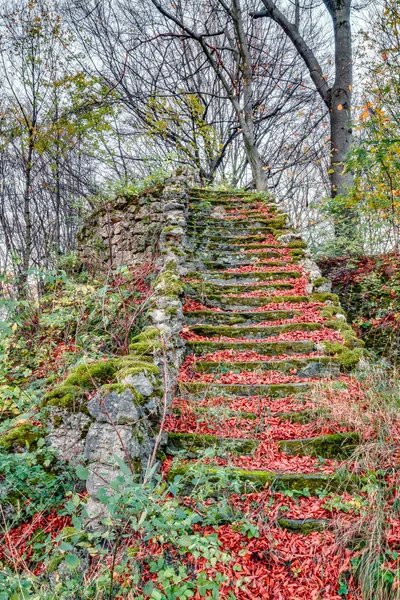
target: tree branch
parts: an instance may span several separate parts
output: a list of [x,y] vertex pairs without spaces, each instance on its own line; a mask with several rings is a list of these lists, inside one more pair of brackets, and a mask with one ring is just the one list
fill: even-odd
[[284,14],[280,11],[272,0],[262,0],[266,9],[257,13],[252,13],[253,18],[259,18],[265,16],[270,18],[282,28],[285,33],[290,39],[301,57],[304,61],[309,71],[311,77],[321,97],[327,106],[330,107],[330,101],[329,86],[322,74],[322,70],[316,57],[313,52],[299,32],[295,24],[291,23]]

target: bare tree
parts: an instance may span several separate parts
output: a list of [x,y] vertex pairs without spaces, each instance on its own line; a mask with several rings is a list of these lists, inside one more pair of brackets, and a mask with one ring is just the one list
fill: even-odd
[[334,61],[335,69],[334,80],[330,86],[316,55],[300,32],[300,8],[298,0],[295,7],[295,19],[293,24],[289,19],[278,7],[276,2],[272,0],[262,0],[265,8],[258,12],[252,13],[254,18],[268,17],[278,24],[289,38],[307,66],[310,76],[319,94],[329,111],[331,135],[331,164],[329,170],[332,196],[345,193],[353,184],[352,172],[344,170],[344,161],[351,145],[352,139],[352,125],[351,120],[353,77],[352,40],[350,17],[351,9],[351,0],[322,0],[332,20],[334,33]]

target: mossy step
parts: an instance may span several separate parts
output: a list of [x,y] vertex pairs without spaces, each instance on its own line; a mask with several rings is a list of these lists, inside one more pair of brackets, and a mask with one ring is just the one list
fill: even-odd
[[226,311],[218,312],[210,310],[198,310],[196,311],[184,312],[185,320],[186,324],[198,324],[202,323],[207,324],[214,324],[219,323],[233,325],[247,325],[260,322],[280,320],[281,319],[290,319],[302,314],[300,310],[295,310],[255,312],[235,312],[235,313]]
[[[200,261],[198,259],[197,264],[203,265],[208,270],[216,272],[232,267],[240,268],[241,267],[251,266],[282,267],[292,264],[296,265],[299,262],[296,257],[295,259],[291,258],[290,262],[283,260],[265,260],[265,262],[258,262],[254,259],[251,259],[251,255],[247,255],[234,261],[230,258],[212,261],[208,260]],[[197,262],[192,256],[192,263]]]
[[290,290],[294,288],[294,283],[272,282],[244,283],[223,283],[225,284],[203,282],[199,283],[191,282],[186,283],[188,286],[204,294],[219,294],[228,293],[232,294],[237,293],[244,293],[261,290]]
[[216,373],[250,371],[255,372],[276,371],[287,374],[293,373],[294,369],[296,377],[326,377],[339,375],[340,371],[340,365],[336,358],[325,356],[321,357],[297,359],[273,360],[263,361],[229,362],[225,360],[220,362],[204,361],[199,360],[192,364],[192,368],[195,372],[204,373]]
[[200,356],[220,350],[227,350],[244,351],[253,350],[263,355],[270,356],[277,356],[285,354],[304,354],[311,353],[316,351],[316,347],[313,341],[303,340],[305,341],[257,342],[245,341],[232,342],[198,341],[200,342],[190,341],[186,342],[186,346],[190,352]]
[[296,296],[292,295],[278,296],[268,296],[268,295],[257,297],[242,297],[238,295],[229,296],[221,294],[220,295],[214,294],[207,295],[206,301],[210,306],[235,311],[245,311],[248,306],[258,307],[270,304],[289,303],[296,304],[296,303],[319,302],[323,303],[328,301],[339,307],[339,300],[337,294],[323,293],[315,293],[308,296]]
[[311,518],[299,519],[292,519],[283,517],[277,518],[277,525],[281,528],[287,530],[291,532],[296,533],[303,535],[307,535],[314,532],[321,532],[332,527],[332,521],[328,519],[315,519]]
[[[321,490],[332,493],[345,492],[353,492],[360,489],[362,483],[359,477],[343,471],[332,474],[318,473],[309,474],[297,473],[281,473],[270,471],[245,470],[225,467],[225,476],[221,478],[222,468],[207,467],[205,473],[208,483],[207,489],[201,484],[201,493],[214,497],[228,496],[232,494],[243,493],[251,493],[269,486],[278,491],[292,490],[301,492],[307,490],[310,494],[314,495]],[[167,477],[169,482],[173,482],[177,476],[180,481],[184,479],[185,483],[182,493],[186,494],[195,493],[195,489],[198,484],[198,475],[194,470],[191,477],[192,464],[188,463],[172,465]]]
[[283,324],[268,326],[258,326],[202,325],[194,325],[190,326],[190,330],[198,335],[206,337],[225,337],[253,339],[261,339],[285,333],[299,331],[307,332],[320,330],[323,326],[319,323],[312,323],[303,322],[299,323]]
[[216,235],[208,234],[205,232],[199,234],[202,235],[207,236],[209,241],[214,242],[218,242],[222,239],[229,243],[235,244],[246,243],[256,243],[265,240],[266,235],[260,234],[254,234],[250,236],[232,235],[222,235],[222,233]]
[[[277,303],[293,303],[291,304],[305,303],[310,301],[310,297],[306,296],[293,296],[295,295],[275,296],[268,295],[257,297],[241,297],[237,295],[230,296],[213,294],[208,296],[204,299],[210,306],[235,311],[244,311],[249,307],[261,307],[268,304]],[[198,297],[202,298],[202,294],[197,294]]]
[[207,434],[202,434],[178,433],[168,433],[168,439],[166,451],[167,455],[175,455],[180,452],[184,452],[187,458],[196,458],[204,454],[204,450],[213,448],[219,452],[228,452],[237,455],[251,455],[259,445],[258,440],[248,439],[224,438]]
[[207,240],[203,243],[200,239],[196,238],[198,243],[196,245],[201,246],[210,251],[215,250],[229,252],[233,253],[238,252],[243,252],[246,250],[259,250],[260,252],[264,250],[267,251],[273,251],[274,248],[280,250],[287,247],[283,245],[273,244],[247,244],[243,243],[239,244],[234,244],[227,242],[212,242]]
[[238,396],[242,397],[259,396],[274,398],[282,398],[294,395],[300,395],[311,390],[315,383],[311,382],[303,382],[275,384],[223,384],[196,382],[185,382],[179,384],[180,394],[186,398],[189,394],[191,399],[202,398],[209,396]]
[[281,451],[294,456],[308,456],[319,457],[330,459],[345,459],[352,455],[355,449],[360,444],[360,436],[354,432],[342,433],[331,434],[310,438],[291,440],[278,441],[278,445]]
[[278,270],[274,271],[233,272],[197,271],[188,273],[187,278],[196,278],[201,277],[205,283],[213,283],[218,284],[220,283],[226,285],[244,282],[245,283],[253,283],[259,281],[272,281],[278,279],[297,279],[301,277],[302,273],[296,270],[290,271],[285,271]]
[[[234,418],[238,420],[242,419],[247,420],[257,420],[260,416],[265,417],[276,418],[282,421],[287,422],[301,424],[307,424],[315,421],[321,416],[320,412],[309,409],[282,413],[283,412],[274,412],[268,409],[263,409],[257,412],[253,412],[237,411],[229,409],[222,405],[215,407],[196,406],[195,403],[191,405],[191,410],[196,413],[203,414],[210,414],[217,419],[221,417],[226,418]],[[182,415],[183,410],[180,408],[175,408],[171,411],[178,416]]]

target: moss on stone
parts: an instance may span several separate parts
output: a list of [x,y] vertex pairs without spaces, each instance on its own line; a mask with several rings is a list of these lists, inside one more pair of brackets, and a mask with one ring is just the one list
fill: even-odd
[[349,370],[355,367],[358,363],[364,353],[363,347],[356,347],[352,349],[349,348],[339,342],[332,342],[324,341],[323,344],[326,353],[331,356],[335,356],[340,364],[345,370]]
[[229,326],[215,325],[197,325],[190,328],[196,334],[204,336],[217,337],[221,336],[234,337],[249,337],[253,338],[276,335],[283,333],[294,331],[316,331],[321,329],[322,325],[318,323],[306,323],[287,324],[271,326],[261,326],[237,327],[233,328]]
[[339,298],[336,294],[324,292],[315,292],[310,295],[310,299],[311,301],[324,303],[327,302],[331,302],[334,304],[339,306],[340,304]]
[[287,396],[305,393],[311,389],[313,383],[305,381],[300,383],[276,384],[262,384],[258,385],[244,384],[220,384],[214,383],[192,382],[180,384],[180,388],[186,392],[198,397],[204,397],[207,395],[219,395],[260,396],[269,396],[272,398],[282,398]]
[[297,249],[303,249],[307,248],[307,243],[301,240],[295,240],[293,241],[288,243],[287,246],[288,248]]
[[331,283],[330,282],[330,280],[324,277],[320,277],[313,280],[313,283],[314,287],[319,287],[325,284]]
[[159,329],[152,327],[148,327],[137,335],[133,337],[129,346],[131,352],[135,354],[140,357],[153,354],[155,350],[161,348],[160,333]]
[[[362,483],[358,477],[346,472],[340,472],[330,475],[323,473],[313,474],[291,473],[279,473],[267,471],[250,471],[233,468],[226,470],[235,484],[231,491],[228,483],[223,491],[219,490],[218,495],[222,495],[224,491],[228,493],[237,493],[239,483],[241,492],[247,493],[255,489],[261,489],[267,486],[272,486],[277,490],[294,490],[299,491],[308,490],[309,493],[314,494],[321,489],[330,492],[336,492],[340,490],[353,491],[359,489]],[[191,466],[187,464],[179,464],[176,466],[172,466],[168,474],[168,481],[174,481],[176,476],[182,477],[188,482],[185,486],[184,493],[188,493],[193,490],[194,486],[189,480]],[[207,470],[209,483],[218,480],[218,469],[210,467]]]
[[72,412],[78,412],[80,411],[87,412],[85,407],[86,403],[84,399],[84,393],[82,389],[76,386],[61,384],[53,390],[49,392],[43,397],[42,404],[44,406],[54,406],[62,408]]
[[35,448],[38,440],[46,434],[46,430],[40,428],[40,430],[31,423],[27,422],[28,423],[23,423],[13,428],[6,433],[0,436],[0,449],[10,452],[17,452],[26,449],[27,447],[31,449]]
[[234,454],[243,455],[250,454],[259,446],[258,440],[250,439],[222,438],[217,436],[206,434],[170,433],[169,432],[168,437],[167,452],[170,454],[175,454],[184,450],[186,456],[193,457],[201,455],[204,450],[211,448]]
[[350,433],[345,433],[329,434],[312,438],[289,440],[282,440],[277,442],[278,446],[281,451],[294,456],[306,456],[321,457],[329,459],[339,459],[348,458],[354,451],[357,446],[361,442],[358,433],[352,432]]
[[256,342],[248,341],[228,342],[202,341],[200,342],[186,342],[186,346],[191,350],[197,354],[204,354],[219,350],[224,350],[228,349],[237,350],[254,350],[262,354],[270,356],[277,356],[285,354],[304,353],[314,352],[314,343],[310,341],[282,342]]
[[292,519],[281,517],[277,520],[277,524],[283,529],[296,533],[303,535],[307,535],[313,532],[321,532],[328,528],[331,524],[330,520],[324,519]]

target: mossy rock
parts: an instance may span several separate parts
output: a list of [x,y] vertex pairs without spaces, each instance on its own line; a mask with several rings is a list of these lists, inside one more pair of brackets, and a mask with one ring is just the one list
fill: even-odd
[[335,305],[340,306],[340,303],[338,295],[336,294],[325,292],[315,292],[310,295],[310,301],[317,302],[325,303],[326,302],[330,302]]
[[94,390],[104,384],[111,382],[114,378],[118,368],[118,359],[110,359],[103,361],[98,361],[91,363],[86,363],[74,368],[64,381],[64,382],[48,393],[43,397],[42,406],[55,406],[66,409],[71,412],[87,412],[86,407],[87,393]]
[[255,339],[278,335],[284,333],[298,331],[317,331],[321,329],[322,325],[318,323],[306,323],[299,323],[270,326],[254,326],[234,327],[218,325],[196,325],[190,327],[191,331],[199,335],[206,337],[220,337],[224,336],[229,337],[243,337],[251,339]]
[[[353,348],[349,348],[345,345],[338,342],[330,342],[324,341],[323,345],[327,354],[336,358],[344,370],[350,370],[356,366],[359,362],[362,357],[365,353],[364,349],[361,347],[361,343],[358,347]],[[359,339],[358,342],[362,342]]]
[[11,429],[6,433],[0,436],[0,449],[9,452],[20,452],[27,449],[36,449],[38,440],[46,435],[46,429],[42,428],[39,428],[31,423],[27,422],[28,423],[23,423]]
[[154,351],[161,348],[160,333],[159,329],[152,327],[148,327],[137,335],[133,337],[129,346],[131,352],[140,357],[153,355]]
[[281,528],[291,532],[296,533],[303,535],[307,535],[314,532],[321,532],[331,527],[332,525],[331,521],[327,519],[315,519],[311,518],[305,519],[292,519],[281,517],[277,521],[278,526]]
[[287,246],[288,247],[294,249],[303,249],[307,248],[307,243],[301,240],[295,240],[293,241],[288,243]]

